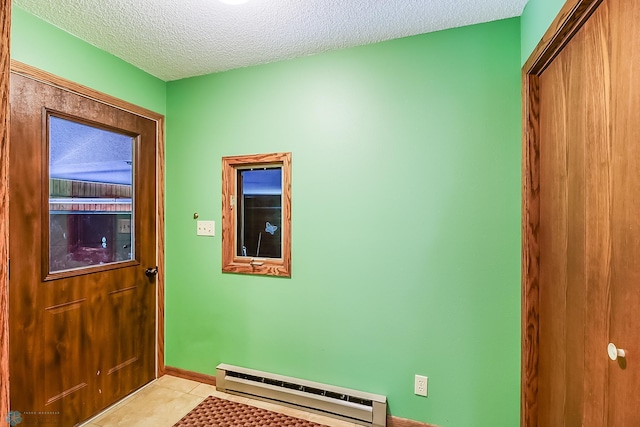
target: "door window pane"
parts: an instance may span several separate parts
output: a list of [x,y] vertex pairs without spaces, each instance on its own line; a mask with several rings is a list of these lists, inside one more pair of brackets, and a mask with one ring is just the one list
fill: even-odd
[[49,273],[130,260],[134,259],[133,176],[133,155],[134,137],[53,116],[49,116]]

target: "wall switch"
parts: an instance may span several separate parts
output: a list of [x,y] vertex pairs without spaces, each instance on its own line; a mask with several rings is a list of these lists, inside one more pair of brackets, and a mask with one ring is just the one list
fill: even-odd
[[419,375],[415,375],[414,392],[417,395],[423,396],[427,396],[428,377]]
[[117,221],[118,233],[129,234],[131,233],[131,220],[129,219],[118,219]]
[[215,222],[213,221],[197,221],[197,235],[202,236],[215,236]]

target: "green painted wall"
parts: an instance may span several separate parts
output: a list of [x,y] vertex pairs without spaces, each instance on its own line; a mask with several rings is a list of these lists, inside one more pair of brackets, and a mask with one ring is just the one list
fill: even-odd
[[548,28],[553,21],[564,4],[567,0],[529,0],[525,8],[521,17],[521,64],[523,65],[529,57]]
[[75,37],[15,6],[12,11],[11,57],[17,60],[132,103],[162,114],[166,112],[166,82],[150,75],[128,63]]
[[[519,410],[519,259],[520,178],[519,19],[511,19],[169,83],[164,82],[14,7],[12,29],[13,58],[168,116],[167,155],[167,361],[169,365],[212,374],[217,363],[224,362],[385,394],[394,415],[450,426],[517,426]],[[293,279],[280,279],[220,274],[220,238],[195,237],[194,211],[220,225],[220,156],[279,151],[293,151]],[[413,374],[429,375],[430,396],[425,399],[412,395]],[[530,26],[541,25],[528,6],[525,15]]]
[[[222,362],[384,394],[394,415],[451,427],[513,427],[519,423],[520,288],[520,18],[516,18],[167,83],[167,214],[166,364],[209,374]],[[293,157],[292,279],[221,274],[221,156],[291,150]],[[217,221],[217,237],[196,237],[193,213]],[[429,375],[429,398],[413,396],[413,374]]]

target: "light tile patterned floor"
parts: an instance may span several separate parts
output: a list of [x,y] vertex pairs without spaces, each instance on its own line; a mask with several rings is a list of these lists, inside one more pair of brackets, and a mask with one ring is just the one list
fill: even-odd
[[171,427],[185,415],[206,398],[210,395],[246,404],[308,420],[324,425],[334,427],[359,427],[358,425],[282,406],[219,392],[212,386],[176,377],[165,375],[137,392],[118,403],[83,425],[85,427]]

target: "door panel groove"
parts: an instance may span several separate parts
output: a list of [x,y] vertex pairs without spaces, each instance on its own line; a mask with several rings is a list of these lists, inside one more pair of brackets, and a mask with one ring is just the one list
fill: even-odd
[[110,375],[121,369],[138,361],[138,357],[133,357],[128,360],[112,368],[108,371],[107,375]]
[[80,390],[88,385],[89,384],[83,383],[81,383],[47,400],[47,405],[51,404]]
[[58,314],[70,310],[78,309],[82,303],[86,302],[86,298],[82,299],[65,303],[45,308],[52,314]]
[[125,292],[133,291],[137,289],[139,287],[137,286],[132,286],[130,287],[124,288],[112,291],[109,292],[109,295],[112,295]]

